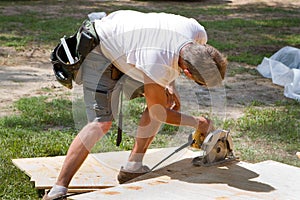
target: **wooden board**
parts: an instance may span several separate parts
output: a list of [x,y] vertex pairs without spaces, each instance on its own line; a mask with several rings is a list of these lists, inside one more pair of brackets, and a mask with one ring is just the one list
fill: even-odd
[[[232,199],[234,200],[255,199],[297,200],[300,196],[300,168],[295,167],[273,161],[269,161],[253,164],[242,162],[238,162],[227,164],[222,166],[200,167],[193,166],[191,162],[193,157],[198,156],[201,152],[195,152],[185,149],[170,158],[164,165],[153,172],[137,178],[127,184],[119,185],[116,179],[120,167],[125,164],[130,153],[129,151],[123,152],[113,152],[94,154],[90,154],[73,179],[70,185],[71,191],[95,191],[84,194],[73,196],[68,199],[123,199],[173,199],[212,199],[221,200]],[[46,189],[51,188],[57,177],[65,157],[61,156],[58,157],[30,158],[18,159],[14,159],[13,163],[28,175],[35,184],[37,189]],[[164,149],[149,149],[145,157],[145,163],[151,168],[163,158],[173,152],[177,148],[168,148]]]
[[179,199],[194,199],[209,200],[213,199],[220,200],[250,200],[298,200],[300,196],[300,168],[295,167],[272,161],[267,161],[259,163],[253,164],[243,162],[233,163],[221,166],[203,167],[196,167],[191,164],[191,159],[185,159],[171,165],[136,179],[129,184],[125,184],[110,188],[71,197],[70,199],[79,200],[89,199],[90,200],[103,199],[108,200],[112,199],[133,200],[137,199],[151,200],[170,199],[174,200]]
[[[115,152],[103,153],[93,154],[93,157],[102,165],[107,167],[108,168],[118,171],[121,167],[122,165],[126,164],[128,158],[130,154],[130,151],[123,151],[121,152]],[[151,168],[161,161],[161,160],[169,155],[175,151],[177,147],[171,147],[167,148],[153,149],[148,149],[143,160],[143,164],[146,165]],[[192,158],[200,155],[201,152],[197,151],[193,151],[191,150],[186,148],[176,153],[164,162],[159,166],[156,168],[158,169],[176,162],[180,160],[188,158]]]
[[[14,166],[15,165],[29,176],[37,189],[48,189],[52,187],[56,180],[64,160],[66,156],[59,156],[57,157],[45,157],[33,158],[13,159]],[[79,188],[84,189],[88,188],[90,189],[101,188],[105,188],[114,186],[118,185],[116,178],[118,171],[103,166],[95,159],[94,159],[93,155],[89,155],[84,163],[75,175],[70,184],[70,189],[74,189]]]
[[[119,184],[116,178],[121,166],[125,164],[131,151],[123,151],[121,152],[111,152],[95,154],[90,154],[79,170],[75,175],[70,184],[69,188],[72,191],[83,191],[116,186]],[[12,163],[29,176],[37,189],[48,189],[52,187],[57,178],[64,160],[66,156],[59,156],[55,157],[47,157],[29,158],[13,159]],[[145,157],[145,164],[149,164],[150,167],[157,163],[162,158],[175,150],[177,148],[168,148],[164,149],[149,149]],[[182,159],[193,157],[199,154],[199,152],[193,152],[187,149],[184,149],[167,160],[162,166],[175,162]]]

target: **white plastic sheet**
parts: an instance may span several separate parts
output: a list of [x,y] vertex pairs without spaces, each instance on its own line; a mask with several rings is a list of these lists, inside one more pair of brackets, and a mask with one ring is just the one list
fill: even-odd
[[257,66],[257,69],[261,75],[267,78],[271,78],[273,83],[279,85],[284,86],[284,95],[289,98],[295,99],[300,101],[300,50],[294,47],[286,46],[277,52],[269,58],[264,58],[261,64]]

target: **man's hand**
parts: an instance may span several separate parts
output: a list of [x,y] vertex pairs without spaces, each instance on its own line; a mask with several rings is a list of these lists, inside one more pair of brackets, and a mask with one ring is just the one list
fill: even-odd
[[216,129],[214,128],[212,120],[209,119],[204,117],[199,117],[197,118],[199,122],[198,121],[198,126],[197,131],[199,131],[203,134],[205,134],[205,138],[206,137],[208,133],[212,132],[212,131]]
[[210,132],[214,130],[213,123],[211,122],[213,121],[203,117],[196,118],[200,121],[199,122],[198,127],[194,133],[193,134],[193,138],[194,142],[190,145],[194,148],[200,149],[202,144],[204,141],[206,137]]

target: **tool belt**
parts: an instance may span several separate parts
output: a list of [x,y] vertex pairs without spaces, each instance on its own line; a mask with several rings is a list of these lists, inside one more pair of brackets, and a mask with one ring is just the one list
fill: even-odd
[[94,23],[87,19],[82,24],[78,31],[74,35],[67,38],[65,37],[61,38],[61,42],[55,47],[50,56],[50,59],[53,66],[53,70],[55,75],[58,82],[64,86],[70,89],[72,88],[72,80],[75,80],[78,71],[81,65],[86,57],[100,42],[94,27]]

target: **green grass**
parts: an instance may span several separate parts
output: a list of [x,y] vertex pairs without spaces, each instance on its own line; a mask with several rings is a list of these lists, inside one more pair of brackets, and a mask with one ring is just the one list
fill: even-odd
[[73,121],[70,108],[70,104],[67,100],[61,99],[50,100],[45,97],[34,97],[32,98],[23,98],[17,101],[15,105],[16,109],[21,113],[14,115],[0,118],[0,156],[0,177],[1,181],[0,190],[0,199],[37,199],[38,196],[27,176],[13,165],[11,159],[17,158],[38,157],[64,155],[74,135],[75,131],[72,127]]
[[[297,24],[300,24],[300,18],[283,18],[279,19],[271,19],[267,20],[261,19],[236,19],[222,20],[211,22],[204,22],[203,24],[207,27],[211,39],[210,43],[224,52],[228,52],[228,60],[255,65],[259,64],[264,57],[268,57],[280,48],[284,46],[295,46],[299,45],[299,34],[293,33],[293,27],[297,27]],[[224,38],[225,34],[226,40],[219,40]],[[221,33],[223,36],[219,37]]]
[[[139,4],[139,6],[132,4],[119,4],[112,1],[102,2],[95,2],[75,1],[83,7],[76,9],[77,16],[72,16],[74,9],[72,5],[66,6],[63,1],[23,1],[18,2],[21,6],[28,5],[32,5],[37,7],[46,5],[53,6],[59,6],[63,8],[63,12],[55,11],[52,13],[41,13],[38,9],[29,11],[25,9],[20,14],[10,15],[0,15],[1,25],[0,46],[13,46],[21,49],[33,44],[40,45],[40,44],[52,46],[58,42],[58,39],[64,35],[70,35],[74,33],[82,21],[85,17],[87,13],[97,10],[109,12],[121,9],[132,9],[147,12],[168,12],[196,18],[199,22],[205,26],[209,36],[209,43],[215,46],[227,55],[229,60],[244,63],[255,65],[259,64],[264,57],[271,55],[280,48],[287,45],[294,46],[299,46],[300,37],[298,33],[300,21],[299,17],[300,11],[297,9],[286,7],[272,7],[262,4],[254,4],[243,6],[232,7],[225,3],[214,4],[191,2],[183,2],[175,5],[169,2],[154,2],[148,1],[148,4]],[[8,2],[0,2],[0,6],[13,5]]]
[[292,101],[288,103],[284,102],[279,102],[272,107],[267,107],[264,103],[258,102],[253,102],[252,105],[246,108],[244,115],[236,120],[228,120],[225,124],[225,128],[229,128],[232,129],[234,134],[235,148],[242,160],[253,162],[257,162],[267,160],[273,160],[300,167],[298,159],[295,155],[298,150],[299,152],[300,136],[300,102]]
[[251,107],[247,109],[244,116],[238,120],[239,129],[243,132],[247,132],[247,135],[255,140],[262,139],[267,141],[278,142],[282,142],[286,143],[285,150],[292,150],[296,151],[299,146],[300,140],[300,103],[296,103],[293,105],[287,105],[283,107],[266,108],[264,109],[259,108]]
[[70,17],[66,17],[60,18],[60,22],[58,24],[56,18],[40,19],[40,14],[32,11],[28,11],[22,14],[10,16],[0,16],[0,22],[1,20],[0,28],[2,31],[0,34],[0,46],[10,46],[20,48],[25,48],[33,43],[38,44],[48,44],[48,45],[57,43],[61,37],[65,35],[68,36],[73,34],[79,26],[81,21],[78,19]]

